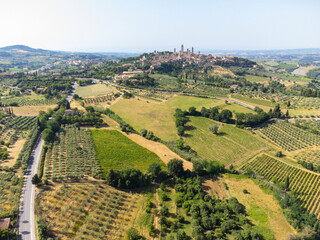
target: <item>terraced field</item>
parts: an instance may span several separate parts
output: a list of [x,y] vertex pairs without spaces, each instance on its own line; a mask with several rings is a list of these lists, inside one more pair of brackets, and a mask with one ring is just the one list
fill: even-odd
[[257,131],[261,133],[274,143],[280,147],[288,151],[293,151],[305,148],[309,146],[320,146],[320,136],[314,134],[303,130],[294,126],[293,124],[287,123],[280,120],[270,124]]
[[280,182],[284,182],[286,177],[289,177],[290,183],[289,187],[291,191],[295,192],[299,201],[300,201],[302,207],[306,209],[308,212],[313,213],[320,219],[320,175],[311,172],[305,171],[299,168],[291,166],[280,161],[267,155],[264,154],[260,156],[242,166],[241,170],[251,169],[258,174],[262,176],[270,181],[274,178]]

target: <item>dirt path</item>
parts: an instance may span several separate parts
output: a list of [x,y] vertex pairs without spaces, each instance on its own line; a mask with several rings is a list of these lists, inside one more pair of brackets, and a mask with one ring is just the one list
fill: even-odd
[[153,152],[158,155],[161,160],[166,164],[172,159],[174,158],[179,159],[183,161],[184,169],[187,170],[187,169],[191,170],[193,169],[193,165],[191,162],[187,161],[169,149],[168,147],[161,143],[152,141],[144,138],[142,136],[135,134],[126,134],[122,132],[123,134],[135,142]]

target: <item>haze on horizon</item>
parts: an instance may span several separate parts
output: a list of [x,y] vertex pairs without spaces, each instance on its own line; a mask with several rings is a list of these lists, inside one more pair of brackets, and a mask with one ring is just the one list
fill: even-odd
[[171,50],[175,47],[179,48],[181,43],[190,48],[194,46],[196,50],[255,50],[278,49],[320,48],[320,0],[263,0],[259,1],[249,0],[210,0],[201,0],[197,1],[185,0],[156,0],[152,1],[142,0],[119,0],[115,1],[103,0],[11,0],[1,2],[0,26],[2,31],[0,42],[0,47],[17,44],[21,44],[36,48],[71,51],[108,52],[149,52],[155,50]]

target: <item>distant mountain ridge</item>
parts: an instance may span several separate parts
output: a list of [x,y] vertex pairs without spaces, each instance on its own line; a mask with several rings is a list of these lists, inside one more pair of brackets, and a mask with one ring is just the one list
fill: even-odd
[[12,45],[10,46],[0,47],[0,56],[5,57],[10,57],[12,52],[12,54],[17,53],[23,53],[19,51],[22,51],[34,54],[48,54],[69,55],[93,55],[102,57],[107,56],[126,57],[137,56],[141,54],[142,53],[136,53],[116,52],[79,52],[65,51],[49,50],[38,48],[34,48],[24,45]]
[[1,47],[0,50],[1,51],[5,51],[20,50],[32,52],[48,52],[51,50],[38,49],[32,48],[28,46],[24,45],[12,45],[10,46]]

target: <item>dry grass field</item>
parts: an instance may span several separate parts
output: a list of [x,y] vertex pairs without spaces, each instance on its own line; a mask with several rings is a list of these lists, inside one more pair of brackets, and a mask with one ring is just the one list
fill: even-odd
[[[280,206],[276,201],[272,194],[268,194],[264,191],[256,184],[251,180],[244,177],[240,177],[231,175],[228,175],[223,178],[223,181],[228,185],[230,195],[237,198],[246,208],[248,214],[252,221],[256,226],[256,230],[263,234],[267,239],[272,239],[272,234],[278,240],[284,240],[288,234],[292,234],[297,233],[292,226],[290,226],[285,217]],[[245,189],[250,193],[247,194],[242,191]]]
[[110,87],[105,84],[97,83],[99,84],[94,84],[86,86],[79,86],[76,91],[75,94],[77,94],[81,97],[91,97],[95,96],[104,95],[111,92],[114,92],[114,89]]
[[54,104],[55,105],[44,105],[32,106],[28,106],[12,107],[13,109],[14,114],[18,116],[38,116],[40,110],[41,111],[48,111],[46,110],[50,108],[53,109],[58,105]]

